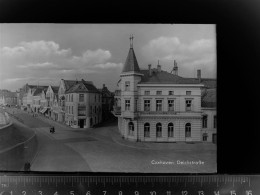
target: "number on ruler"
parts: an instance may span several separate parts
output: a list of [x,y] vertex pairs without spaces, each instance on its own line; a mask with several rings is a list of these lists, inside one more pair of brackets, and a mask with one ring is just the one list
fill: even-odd
[[91,192],[89,191],[87,191],[86,195],[91,195]]
[[22,194],[25,195],[26,195],[26,191],[22,191]]
[[156,191],[150,191],[150,195],[156,195]]
[[74,195],[74,191],[70,191],[70,195]]
[[57,190],[54,194],[54,195],[58,195],[58,194]]
[[198,191],[198,195],[204,195],[204,191]]
[[118,195],[123,195],[122,191],[120,191],[119,190]]
[[103,191],[104,195],[106,195],[107,191]]
[[188,191],[182,191],[182,195],[188,195]]
[[139,191],[135,191],[135,195],[139,195]]
[[220,195],[219,191],[214,191],[214,195]]
[[38,191],[39,194],[42,195],[43,194],[42,191]]
[[247,192],[246,190],[246,195],[253,195],[252,190],[248,190]]
[[233,189],[233,191],[230,191],[230,195],[236,195],[236,193]]

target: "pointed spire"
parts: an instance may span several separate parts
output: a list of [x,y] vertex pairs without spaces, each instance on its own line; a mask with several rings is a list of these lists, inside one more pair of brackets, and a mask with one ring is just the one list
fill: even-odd
[[124,65],[122,73],[123,72],[132,72],[130,71],[140,72],[140,69],[135,55],[133,47],[133,38],[134,38],[132,34],[130,37],[130,47],[128,55],[126,61]]
[[130,48],[133,48],[133,37],[134,39],[133,35],[134,34],[130,35],[130,39],[129,37],[130,41]]

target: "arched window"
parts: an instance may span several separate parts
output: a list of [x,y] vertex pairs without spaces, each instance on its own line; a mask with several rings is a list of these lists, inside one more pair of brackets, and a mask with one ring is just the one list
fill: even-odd
[[129,132],[128,130],[129,135],[133,136],[134,134],[134,126],[133,122],[129,122],[128,127]]
[[173,123],[169,123],[168,126],[168,137],[174,137],[174,127]]
[[188,122],[185,126],[185,137],[191,137],[191,124],[189,123]]
[[156,137],[162,137],[162,127],[161,123],[157,123],[156,126]]
[[149,123],[145,123],[144,126],[144,137],[150,137],[150,124]]

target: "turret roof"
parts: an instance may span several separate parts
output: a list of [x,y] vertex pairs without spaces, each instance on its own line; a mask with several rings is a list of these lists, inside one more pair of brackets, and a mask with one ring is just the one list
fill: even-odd
[[130,48],[129,51],[126,61],[124,65],[122,73],[125,72],[129,72],[133,71],[136,72],[140,72],[140,69],[136,58],[135,53],[133,48]]

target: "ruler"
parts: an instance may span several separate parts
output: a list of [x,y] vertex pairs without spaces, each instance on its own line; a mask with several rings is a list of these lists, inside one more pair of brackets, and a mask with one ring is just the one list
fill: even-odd
[[174,176],[107,176],[101,176],[57,175],[0,175],[0,195],[32,195],[30,194],[37,195],[260,195],[260,176],[256,175],[247,176],[237,175],[192,175],[184,176],[180,175]]

